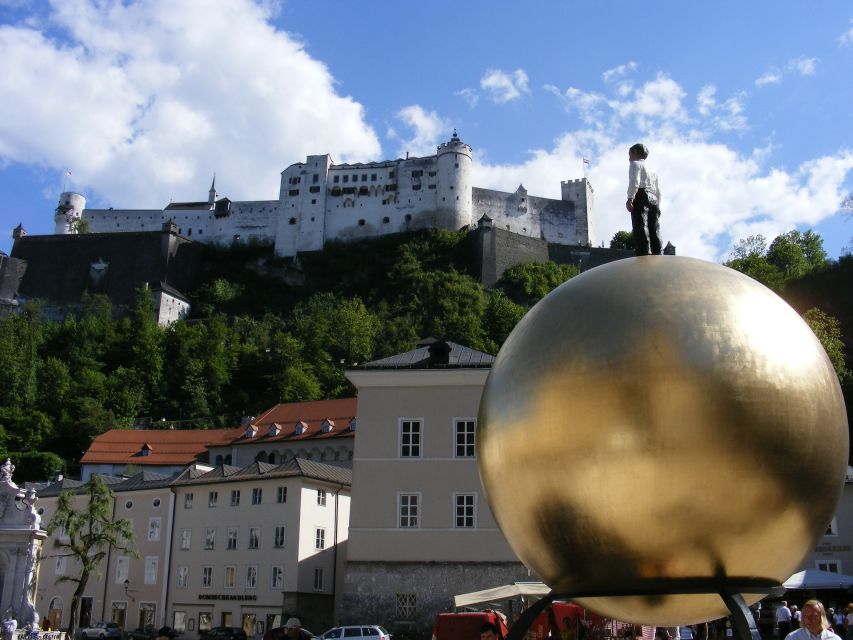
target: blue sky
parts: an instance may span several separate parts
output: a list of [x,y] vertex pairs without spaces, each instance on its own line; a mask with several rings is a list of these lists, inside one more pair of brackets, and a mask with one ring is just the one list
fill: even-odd
[[62,186],[85,194],[91,207],[162,208],[171,200],[205,199],[214,171],[219,194],[237,200],[276,199],[279,171],[309,154],[330,153],[336,162],[377,160],[430,153],[456,129],[475,150],[476,186],[513,190],[522,182],[532,195],[559,197],[559,181],[583,175],[583,157],[591,161],[586,173],[595,191],[595,241],[607,244],[615,231],[630,227],[624,204],[628,145],[642,139],[652,151],[648,161],[659,173],[663,195],[662,235],[686,255],[720,261],[736,240],[758,232],[771,238],[791,228],[816,228],[833,258],[853,244],[853,217],[841,213],[841,200],[853,190],[853,8],[849,1],[795,2],[574,2],[434,1],[429,3],[217,0],[0,0],[0,192],[3,196],[0,250],[10,251],[10,230],[20,221],[30,234],[53,232],[52,213]]

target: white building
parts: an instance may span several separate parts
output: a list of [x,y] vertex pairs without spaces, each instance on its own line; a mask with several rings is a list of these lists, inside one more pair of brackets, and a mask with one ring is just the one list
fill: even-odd
[[214,180],[205,202],[172,202],[163,210],[111,209],[86,209],[83,194],[63,192],[55,213],[55,234],[76,233],[82,218],[91,233],[144,231],[159,230],[166,221],[175,222],[182,236],[202,242],[229,244],[234,241],[255,240],[274,244],[278,256],[295,256],[297,252],[321,250],[329,240],[352,240],[424,228],[458,229],[473,226],[486,214],[496,227],[561,245],[590,245],[593,240],[591,226],[594,191],[585,178],[561,182],[561,200],[529,196],[522,185],[513,193],[478,188],[472,185],[473,151],[454,133],[452,139],[438,146],[436,155],[367,163],[335,165],[329,155],[312,155],[304,162],[293,164],[281,173],[280,194],[277,200],[239,202],[217,197]]

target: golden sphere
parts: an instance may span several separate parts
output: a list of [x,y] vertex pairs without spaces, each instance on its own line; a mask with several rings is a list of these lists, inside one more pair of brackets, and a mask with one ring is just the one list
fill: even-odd
[[[618,261],[590,270],[558,287],[530,310],[507,339],[492,368],[481,400],[478,439],[479,469],[492,511],[516,555],[558,593],[626,589],[658,579],[733,577],[785,580],[797,569],[821,537],[833,515],[843,485],[848,455],[847,419],[837,375],[818,340],[799,316],[773,292],[743,274],[719,265],[690,258],[649,256]],[[667,626],[705,621],[729,614],[719,595],[581,597],[580,603],[603,615],[631,622]],[[764,595],[743,594],[749,604]]]

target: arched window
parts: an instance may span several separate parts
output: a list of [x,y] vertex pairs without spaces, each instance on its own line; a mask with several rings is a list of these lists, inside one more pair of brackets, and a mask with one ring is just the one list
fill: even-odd
[[274,451],[269,454],[268,458],[268,462],[271,464],[275,464],[277,461],[277,455]]
[[224,463],[224,459],[222,455],[217,455],[215,459],[215,464],[216,466],[220,466]]
[[267,460],[267,456],[266,452],[262,450],[256,455],[255,460],[257,462],[264,462]]
[[231,456],[230,454],[225,457],[224,462],[225,465],[231,465],[232,463],[232,454]]

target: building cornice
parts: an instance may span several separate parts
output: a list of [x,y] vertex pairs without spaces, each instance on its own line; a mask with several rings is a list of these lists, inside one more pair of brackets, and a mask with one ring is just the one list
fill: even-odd
[[417,369],[398,369],[394,368],[380,369],[355,369],[347,370],[345,376],[359,389],[375,387],[427,387],[450,386],[484,386],[491,369],[490,368],[480,368]]

